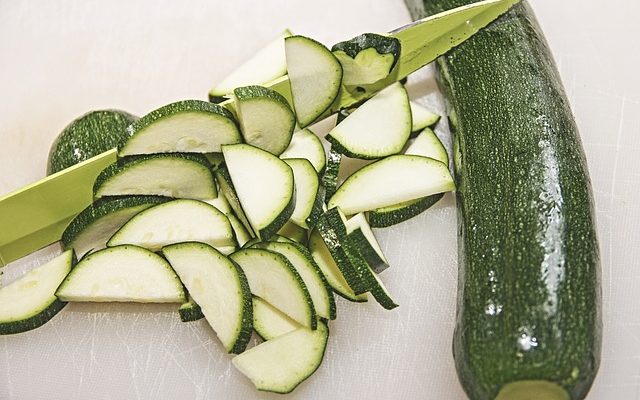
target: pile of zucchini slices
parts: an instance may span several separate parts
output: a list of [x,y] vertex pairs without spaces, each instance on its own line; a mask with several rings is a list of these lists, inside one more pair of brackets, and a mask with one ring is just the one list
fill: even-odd
[[[405,221],[432,206],[454,186],[446,150],[430,128],[440,117],[411,100],[401,82],[375,88],[393,73],[401,50],[399,42],[386,36],[366,34],[334,46],[333,51],[311,39],[285,32],[209,92],[211,101],[189,100],[168,104],[138,119],[126,113],[129,122],[123,131],[121,112],[113,110],[87,114],[71,124],[105,130],[118,129],[113,145],[118,147],[119,160],[100,174],[93,187],[95,202],[73,219],[62,236],[65,253],[0,289],[0,333],[7,334],[33,329],[49,320],[68,302],[133,302],[178,304],[181,321],[206,319],[227,351],[236,355],[231,363],[260,390],[287,394],[315,371],[322,361],[329,333],[328,322],[336,318],[335,294],[355,303],[373,299],[386,309],[398,307],[379,275],[390,266],[372,230]],[[359,107],[340,111],[337,125],[322,140],[306,126],[334,113],[343,92],[369,93]],[[67,143],[60,139],[51,154],[52,168],[73,164]],[[339,180],[340,164],[344,157],[369,160],[363,167]],[[264,341],[247,350],[253,331]]]

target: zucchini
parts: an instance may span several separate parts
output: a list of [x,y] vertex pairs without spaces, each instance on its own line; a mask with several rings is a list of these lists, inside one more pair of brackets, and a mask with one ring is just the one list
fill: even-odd
[[[242,225],[244,233],[243,237],[246,238],[245,242],[255,236],[252,228],[243,209],[232,181],[227,168],[225,167],[221,167],[214,172],[215,180],[220,192],[223,196],[236,217],[236,220]],[[234,228],[237,234],[240,227]],[[229,218],[228,213],[226,213]]]
[[351,241],[355,245],[374,271],[378,274],[389,267],[389,263],[384,254],[372,230],[363,213],[359,213],[349,219],[346,223],[346,229]]
[[353,86],[373,84],[387,77],[391,72],[397,63],[400,57],[401,45],[398,39],[373,33],[364,33],[352,39],[338,43],[332,47],[332,51],[340,62],[344,71],[343,76],[343,84],[346,86]]
[[291,220],[286,223],[283,226],[277,233],[277,234],[273,236],[273,240],[277,240],[278,237],[284,237],[289,240],[302,244],[307,244],[308,231],[305,229],[294,223]]
[[99,199],[86,208],[72,220],[63,233],[61,240],[65,249],[73,248],[77,257],[82,258],[87,252],[104,248],[107,242],[116,231],[136,214],[152,206],[169,201],[170,198],[158,196],[127,196],[123,197],[107,197]]
[[271,305],[260,298],[253,296],[253,327],[256,333],[265,341],[270,340],[287,333],[295,330],[301,327],[301,325]]
[[280,156],[281,159],[303,158],[309,160],[318,174],[321,174],[324,170],[326,163],[326,156],[324,147],[319,137],[309,129],[303,129],[293,133],[291,141],[288,147]]
[[149,113],[133,123],[128,129],[130,137],[119,149],[119,156],[127,156],[145,154],[168,153],[209,153],[221,151],[221,145],[241,142],[241,138],[237,123],[232,113],[224,107],[201,100],[184,100],[166,105]]
[[325,198],[327,199],[331,198],[337,189],[338,183],[338,177],[340,170],[340,166],[342,158],[342,154],[331,146],[327,157],[327,164],[324,173],[322,177],[322,183],[325,188]]
[[323,212],[324,198],[324,189],[321,185],[316,171],[308,160],[304,159],[283,159],[291,167],[294,176],[295,190],[295,207],[290,219],[290,221],[301,227],[306,229],[313,228],[318,219]]
[[449,160],[447,152],[442,143],[432,130],[430,128],[426,128],[420,132],[406,149],[403,154],[410,155],[418,155],[431,158],[440,161],[446,165],[449,165]]
[[444,196],[444,192],[405,202],[390,206],[375,209],[367,212],[367,217],[371,227],[382,228],[391,226],[408,220],[420,214],[437,203]]
[[156,195],[180,198],[209,199],[217,197],[217,190],[209,164],[205,156],[194,154],[158,154],[132,157],[120,160],[103,170],[97,178],[93,188],[95,197],[127,195]]
[[113,148],[118,147],[130,137],[126,128],[138,118],[126,112],[118,110],[100,110],[89,112],[71,122],[59,135],[54,141],[51,147],[47,164],[47,174],[50,175],[98,155]]
[[[550,51],[529,4],[523,0],[510,11],[446,55],[438,60],[441,83],[455,117],[452,121],[458,149],[455,156],[459,223],[459,294],[453,350],[459,378],[467,394],[474,399],[584,399],[591,386],[599,366],[602,330],[600,264],[591,186],[579,133]],[[424,17],[417,9],[432,14],[470,2],[461,0],[408,0],[415,18]]]
[[199,320],[204,318],[201,307],[194,301],[189,294],[187,302],[181,305],[178,310],[180,318],[182,322],[191,322]]
[[412,134],[420,131],[425,128],[435,125],[439,120],[440,116],[414,101],[410,101],[410,106],[412,118],[412,129],[411,127]]
[[0,331],[0,335],[24,332],[40,327],[56,315],[66,304],[58,299],[55,295],[55,291],[71,270],[75,259],[72,249],[42,265],[35,268],[10,284],[0,288]]
[[247,86],[234,89],[235,104],[241,128],[241,132],[245,142],[278,156],[289,146],[296,123],[294,114],[286,98],[276,91],[260,86]]

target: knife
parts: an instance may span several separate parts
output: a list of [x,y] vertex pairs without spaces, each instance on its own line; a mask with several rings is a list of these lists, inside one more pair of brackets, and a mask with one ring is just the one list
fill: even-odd
[[[59,241],[65,228],[73,218],[93,201],[93,183],[100,172],[117,159],[117,149],[113,149],[73,166],[0,198],[0,267],[52,243]],[[401,55],[393,74],[376,84],[376,91],[403,78],[434,60],[462,42],[507,11],[520,0],[486,0],[450,10],[409,24],[389,32],[389,36],[396,38],[401,42]],[[372,96],[374,91],[360,93],[341,90],[339,97],[323,117],[360,102]],[[266,85],[272,89],[278,91],[291,102],[291,93],[288,79],[286,75]],[[222,105],[233,108],[233,100],[226,100]]]

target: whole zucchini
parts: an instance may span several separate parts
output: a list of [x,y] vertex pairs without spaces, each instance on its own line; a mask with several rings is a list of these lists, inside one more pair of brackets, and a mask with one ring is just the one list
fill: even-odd
[[[598,370],[601,345],[601,297],[599,255],[590,181],[578,131],[550,51],[529,5],[523,1],[482,31],[438,60],[440,82],[450,107],[450,117],[454,139],[459,229],[459,277],[457,311],[453,350],[458,376],[468,396],[473,399],[583,399],[588,392]],[[465,0],[406,0],[415,19],[469,3]]]

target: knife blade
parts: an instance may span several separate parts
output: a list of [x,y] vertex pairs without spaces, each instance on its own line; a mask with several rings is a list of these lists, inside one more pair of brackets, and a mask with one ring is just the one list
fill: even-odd
[[[95,179],[102,170],[117,160],[117,149],[112,149],[80,164],[73,166],[0,198],[0,267],[59,240],[67,224],[81,211],[93,201],[92,187]],[[338,98],[322,118],[371,97],[375,92],[421,68],[468,38],[507,11],[520,0],[486,0],[464,6],[416,21],[390,32],[390,36],[398,39],[401,44],[401,56],[392,74],[364,93],[352,92],[343,88]],[[265,85],[282,94],[291,102],[291,91],[287,75]],[[233,108],[233,100],[226,100],[222,105]]]

